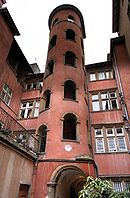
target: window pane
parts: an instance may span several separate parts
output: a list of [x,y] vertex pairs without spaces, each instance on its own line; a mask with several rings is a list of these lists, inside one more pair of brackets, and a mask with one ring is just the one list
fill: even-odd
[[11,100],[10,96],[7,95],[5,99],[5,103],[8,105],[9,105]]
[[29,103],[29,107],[33,106],[33,101],[32,101],[30,102]]
[[102,133],[102,129],[95,129],[95,136],[102,136],[103,134]]
[[126,147],[124,139],[124,137],[118,137],[118,142],[119,150],[122,151],[126,151]]
[[91,73],[90,76],[90,81],[95,81],[96,79],[96,74],[95,73]]
[[123,187],[122,182],[114,182],[113,185],[115,192],[122,192],[123,191]]
[[23,109],[22,111],[21,109],[20,116],[21,118],[25,118],[25,109]]
[[107,110],[110,109],[109,102],[107,99],[106,101],[102,101],[102,106],[103,110]]
[[106,79],[110,79],[110,72],[108,71],[106,71]]
[[104,152],[104,145],[102,137],[101,139],[96,139],[96,151],[99,152]]
[[93,101],[92,103],[93,111],[99,111],[100,110],[99,101]]
[[8,89],[8,86],[5,84],[4,83],[3,89],[6,93]]
[[1,97],[4,101],[6,94],[3,90],[1,93]]
[[101,93],[101,98],[104,99],[108,99],[108,93]]
[[126,188],[125,188],[127,192],[130,192],[130,181],[126,182],[125,181]]
[[108,146],[109,152],[111,152],[116,151],[115,138],[108,138]]
[[35,107],[39,107],[40,106],[40,102],[38,100],[35,105]]
[[35,108],[34,113],[34,117],[38,117],[39,113],[39,108]]
[[116,100],[111,100],[111,108],[113,109],[117,109],[117,100],[115,99]]
[[116,97],[116,93],[114,92],[110,92],[110,98],[115,98]]
[[27,118],[30,118],[31,117],[32,109],[28,109],[27,114]]
[[98,94],[94,95],[92,95],[92,100],[98,100]]
[[123,135],[124,133],[123,128],[116,128],[116,131],[117,135]]
[[112,128],[108,128],[106,129],[107,131],[107,135],[114,135],[114,132]]
[[98,74],[99,80],[101,80],[105,79],[105,73],[103,72],[99,72]]

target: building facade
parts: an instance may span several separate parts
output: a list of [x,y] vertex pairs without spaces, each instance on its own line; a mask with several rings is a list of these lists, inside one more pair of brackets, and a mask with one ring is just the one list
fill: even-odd
[[[56,7],[50,14],[48,23],[50,33],[45,72],[41,73],[36,63],[30,65],[23,54],[14,36],[19,36],[19,32],[7,8],[0,8],[0,39],[0,67],[1,71],[0,78],[0,119],[1,171],[0,188],[2,198],[8,197],[12,198],[15,196],[19,197],[46,198],[58,198],[63,197],[70,198],[74,198],[78,197],[78,191],[82,189],[84,182],[84,177],[89,176],[97,176],[111,181],[115,191],[120,192],[126,189],[130,183],[130,134],[129,121],[130,109],[129,70],[130,64],[129,51],[130,47],[129,40],[129,25],[130,21],[129,12],[129,1],[119,1],[113,0],[113,32],[119,32],[119,36],[110,40],[110,52],[107,61],[93,64],[85,65],[84,60],[84,46],[83,41],[86,37],[83,17],[79,9],[72,5],[66,4]],[[127,22],[125,27],[123,24],[124,19]]]

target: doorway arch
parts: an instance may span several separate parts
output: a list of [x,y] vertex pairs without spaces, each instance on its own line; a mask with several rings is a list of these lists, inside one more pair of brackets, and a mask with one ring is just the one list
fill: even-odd
[[51,198],[58,198],[62,197],[69,198],[78,198],[78,193],[83,187],[85,181],[84,179],[86,176],[84,172],[78,167],[75,165],[62,165],[64,166],[57,167],[54,172],[53,172],[49,183],[48,184],[48,197]]

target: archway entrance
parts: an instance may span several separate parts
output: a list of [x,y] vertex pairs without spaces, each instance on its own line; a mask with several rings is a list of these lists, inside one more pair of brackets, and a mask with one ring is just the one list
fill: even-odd
[[62,198],[60,197],[67,198],[78,198],[78,193],[83,187],[84,183],[84,179],[85,175],[78,167],[74,166],[65,166],[67,167],[62,167],[55,175],[53,179],[53,183],[54,181],[55,185],[52,185],[52,187],[54,189],[49,191],[54,193],[53,194],[49,194],[49,198]]

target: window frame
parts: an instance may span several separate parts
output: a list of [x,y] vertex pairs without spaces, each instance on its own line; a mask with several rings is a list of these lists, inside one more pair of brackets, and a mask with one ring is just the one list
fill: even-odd
[[[21,103],[19,115],[19,119],[27,119],[34,118],[38,117],[40,108],[40,101],[38,100],[29,100],[27,101],[22,101]],[[38,110],[38,111],[36,114],[35,112]],[[32,102],[32,106],[31,104]]]
[[[5,103],[5,104],[9,106],[11,102],[13,96],[13,92],[6,83],[4,83],[2,89],[0,93],[0,97]],[[6,90],[5,88],[6,86]]]
[[[96,81],[109,80],[114,79],[114,76],[113,69],[108,69],[110,70],[105,69],[107,70],[102,70],[89,72],[89,81],[91,82]],[[102,73],[104,74],[104,78],[101,78],[100,80],[99,74]],[[91,79],[90,75],[91,77],[91,74],[95,74],[95,79]]]
[[[115,90],[105,90],[107,91],[103,90],[105,91],[101,91],[97,93],[91,93],[92,108],[92,112],[103,111],[108,111],[120,109],[119,108],[117,96],[117,91]],[[116,104],[115,109],[112,103],[112,101],[116,101]],[[96,103],[97,102],[98,106],[97,110],[94,106],[94,103]],[[115,97],[111,97],[111,95],[109,94],[114,93],[115,95]],[[105,94],[106,94],[107,97],[106,98],[102,97],[104,93]],[[106,102],[106,106],[107,106],[105,110],[104,107],[104,102]],[[95,94],[95,96],[97,95],[98,97],[94,99],[93,97]]]
[[[122,153],[120,152],[127,152],[128,148],[127,150],[126,136],[124,130],[125,130],[123,126],[119,125],[117,126],[110,126],[94,127],[95,137],[95,143],[96,149],[96,153],[100,153],[99,152],[97,149],[97,139],[101,139],[102,138],[104,142],[104,151],[101,152],[105,153],[103,152],[107,153],[118,152]],[[117,134],[116,130],[117,128],[122,130],[122,134]],[[97,135],[96,132],[96,130],[101,130],[101,134]],[[108,134],[108,129],[112,129],[112,133],[110,134]],[[111,148],[110,142],[111,144],[110,140],[114,141],[112,143],[113,148]],[[119,140],[119,139],[122,139],[120,143]]]

